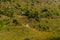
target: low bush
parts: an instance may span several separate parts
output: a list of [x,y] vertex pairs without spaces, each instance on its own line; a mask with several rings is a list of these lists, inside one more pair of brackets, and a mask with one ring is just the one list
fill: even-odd
[[49,38],[46,40],[60,40],[60,37],[51,37],[53,38]]
[[25,38],[24,40],[31,40],[29,38]]

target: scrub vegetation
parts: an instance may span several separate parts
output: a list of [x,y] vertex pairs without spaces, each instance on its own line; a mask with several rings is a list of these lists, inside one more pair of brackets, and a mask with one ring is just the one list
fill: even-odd
[[60,1],[58,0],[0,0],[0,40],[60,40]]

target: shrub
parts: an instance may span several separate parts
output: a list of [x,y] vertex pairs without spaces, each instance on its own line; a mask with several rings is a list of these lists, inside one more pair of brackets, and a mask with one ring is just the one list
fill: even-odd
[[31,40],[29,38],[25,38],[25,40]]
[[29,16],[30,13],[29,10],[26,10],[25,15],[28,16]]
[[7,2],[7,0],[2,0],[2,2]]
[[60,37],[51,37],[53,38],[48,38],[48,40],[60,40]]
[[13,19],[13,23],[16,25],[18,25],[19,24],[16,19]]
[[3,14],[3,11],[0,10],[0,14]]
[[43,9],[42,9],[41,13],[49,11],[45,8]]

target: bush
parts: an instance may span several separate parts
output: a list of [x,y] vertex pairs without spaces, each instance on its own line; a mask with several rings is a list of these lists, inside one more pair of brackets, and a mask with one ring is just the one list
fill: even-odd
[[7,2],[7,1],[11,2],[11,0],[2,0],[2,2]]
[[0,10],[0,14],[3,14],[3,11]]
[[60,37],[51,37],[53,38],[48,38],[48,40],[60,40]]
[[26,10],[25,15],[28,16],[29,16],[30,13],[29,10]]
[[7,2],[7,0],[2,0],[2,2]]
[[13,23],[16,25],[18,25],[19,24],[16,19],[13,19]]
[[45,8],[43,9],[42,9],[41,13],[49,11]]
[[24,40],[31,40],[29,38],[25,38]]

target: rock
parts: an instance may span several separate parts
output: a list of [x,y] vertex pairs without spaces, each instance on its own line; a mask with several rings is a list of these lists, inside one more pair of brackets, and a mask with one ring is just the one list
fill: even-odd
[[29,25],[27,24],[24,26],[29,27]]

